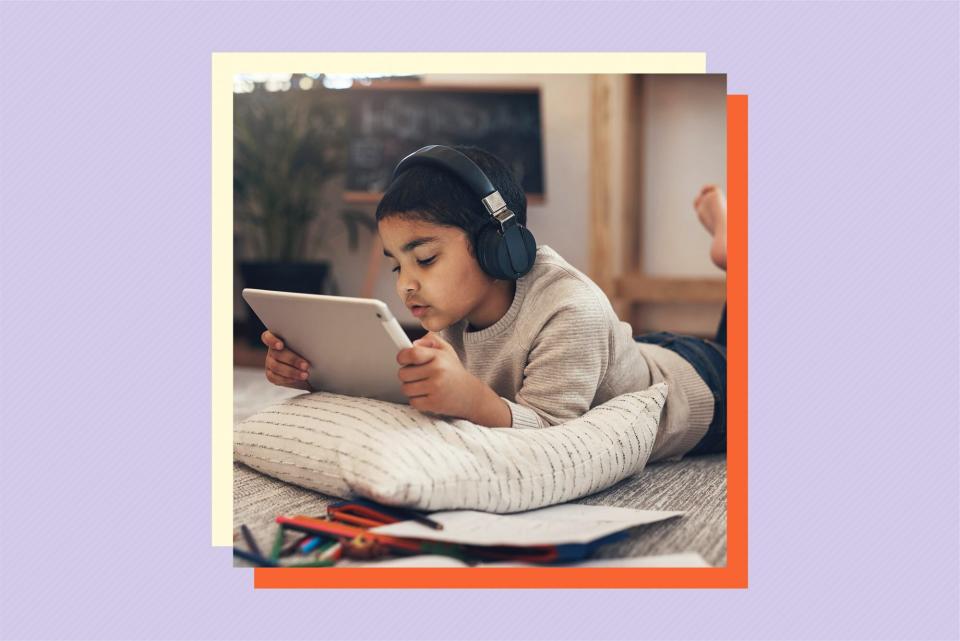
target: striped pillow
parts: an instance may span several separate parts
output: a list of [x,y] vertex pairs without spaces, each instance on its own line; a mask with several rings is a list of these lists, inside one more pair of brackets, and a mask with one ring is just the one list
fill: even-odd
[[553,427],[537,430],[482,427],[463,420],[446,420],[426,415],[408,406],[323,392],[298,396],[256,414],[240,423],[235,430],[235,458],[251,467],[285,481],[339,497],[364,496],[383,503],[427,510],[472,509],[501,513],[527,510],[564,502],[600,491],[642,470],[651,454],[668,387],[662,382],[642,392],[626,393],[588,411],[584,416]]

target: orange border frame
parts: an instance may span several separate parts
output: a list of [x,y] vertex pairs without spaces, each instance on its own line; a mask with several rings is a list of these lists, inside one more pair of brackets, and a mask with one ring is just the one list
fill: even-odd
[[748,103],[746,95],[729,95],[727,99],[728,231],[727,309],[728,313],[728,418],[727,473],[728,494],[727,529],[728,545],[727,566],[720,568],[254,568],[254,588],[623,588],[746,588],[748,584],[747,557],[747,336],[748,257],[747,253]]

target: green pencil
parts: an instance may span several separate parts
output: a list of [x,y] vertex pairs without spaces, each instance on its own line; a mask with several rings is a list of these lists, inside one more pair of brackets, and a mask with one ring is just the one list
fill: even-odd
[[334,565],[334,562],[329,560],[318,561],[298,564],[285,565],[284,567],[296,568],[305,567],[329,567]]
[[276,561],[279,557],[280,552],[284,542],[285,529],[283,525],[279,525],[271,553],[271,560]]

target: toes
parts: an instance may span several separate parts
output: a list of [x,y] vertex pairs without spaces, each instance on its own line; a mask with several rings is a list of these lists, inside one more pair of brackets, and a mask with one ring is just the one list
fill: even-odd
[[698,208],[700,204],[709,193],[718,189],[718,186],[714,184],[708,184],[702,187],[698,195],[694,201],[694,206]]

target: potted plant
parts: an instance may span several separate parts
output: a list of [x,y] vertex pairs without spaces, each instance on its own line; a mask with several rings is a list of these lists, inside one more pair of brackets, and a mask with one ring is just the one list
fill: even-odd
[[[234,208],[235,233],[240,240],[239,268],[245,287],[308,293],[325,293],[329,290],[330,263],[322,259],[332,222],[347,224],[351,249],[357,247],[359,226],[375,229],[372,216],[357,210],[339,211],[340,195],[330,188],[342,183],[347,153],[346,103],[339,91],[302,91],[280,92],[255,91],[234,96]],[[258,342],[264,327],[248,308],[248,335],[252,343]]]

